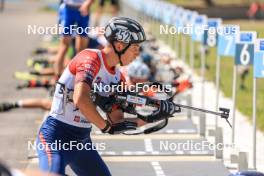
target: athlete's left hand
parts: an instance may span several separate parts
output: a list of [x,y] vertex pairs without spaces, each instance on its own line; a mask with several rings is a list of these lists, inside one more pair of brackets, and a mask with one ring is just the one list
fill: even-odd
[[174,103],[170,101],[166,100],[161,100],[159,106],[160,107],[151,114],[152,115],[145,116],[138,114],[137,115],[138,118],[148,123],[151,123],[156,122],[162,120],[166,118],[172,117],[172,115],[176,112],[181,112],[181,108],[174,105]]

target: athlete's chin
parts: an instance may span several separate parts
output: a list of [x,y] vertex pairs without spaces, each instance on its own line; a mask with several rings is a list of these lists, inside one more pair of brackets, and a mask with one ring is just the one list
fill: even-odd
[[129,61],[125,64],[128,65],[134,61],[136,57],[130,57],[132,58],[127,60]]

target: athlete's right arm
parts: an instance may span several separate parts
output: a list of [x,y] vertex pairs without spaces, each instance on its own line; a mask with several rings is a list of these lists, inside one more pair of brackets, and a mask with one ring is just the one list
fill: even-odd
[[86,117],[88,121],[94,124],[105,133],[114,134],[119,134],[125,131],[130,130],[135,130],[137,124],[133,122],[129,122],[125,121],[118,123],[112,124],[109,122],[104,120],[102,116],[100,115],[96,109],[96,107],[92,101],[90,95],[93,81],[98,73],[100,69],[100,61],[96,56],[88,55],[84,56],[84,58],[81,54],[79,58],[74,59],[72,63],[70,63],[69,68],[72,73],[75,74],[75,83],[74,87],[73,100],[74,104],[78,107],[82,114]]
[[106,127],[106,123],[102,116],[100,116],[100,115],[96,109],[96,107],[92,101],[90,97],[90,95],[92,84],[93,81],[99,71],[100,67],[100,61],[97,57],[97,53],[87,53],[87,51],[83,51],[78,55],[76,57],[70,64],[69,67],[72,73],[75,73],[75,81],[73,97],[73,101],[76,107],[78,107],[81,112],[87,119],[90,122],[97,126],[98,128],[103,129]]
[[96,109],[96,107],[93,103],[90,97],[90,93],[91,89],[89,85],[87,83],[83,82],[77,82],[79,83],[75,84],[73,98],[74,104],[78,107],[81,112],[87,119],[87,120],[95,125],[100,129],[104,129],[106,127],[106,123],[104,119],[101,116]]

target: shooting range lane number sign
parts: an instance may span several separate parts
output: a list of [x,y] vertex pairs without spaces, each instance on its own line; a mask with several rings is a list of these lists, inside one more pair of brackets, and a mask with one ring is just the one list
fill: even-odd
[[207,27],[204,32],[203,43],[203,45],[211,47],[213,47],[217,46],[218,34],[218,30],[220,29],[217,29],[221,26],[222,22],[222,19],[218,18],[209,18],[207,22]]
[[238,34],[240,30],[239,26],[237,25],[222,25],[220,28],[221,31],[219,31],[218,40],[217,50],[217,54],[220,56],[226,56],[235,57],[235,53],[236,37]]
[[240,31],[238,35],[236,37],[236,41],[235,60],[235,64],[238,65],[243,65],[245,66],[253,64],[254,56],[254,43],[256,39],[257,33],[254,31]]
[[207,23],[207,16],[203,15],[200,15],[196,16],[196,17],[194,21],[192,32],[192,39],[193,41],[202,42],[203,40],[204,30],[205,26]]
[[255,43],[255,47],[254,62],[254,77],[257,78],[264,78],[264,38],[262,39],[257,39]]

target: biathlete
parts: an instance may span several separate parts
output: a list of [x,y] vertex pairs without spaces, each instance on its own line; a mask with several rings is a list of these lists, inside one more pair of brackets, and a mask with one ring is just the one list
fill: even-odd
[[[151,119],[151,121],[160,120],[171,116],[174,111],[174,107],[172,103],[167,101],[159,101],[159,107],[152,114],[146,117],[142,117],[129,120],[124,119],[123,112],[117,107],[112,107],[112,112],[107,114],[108,119],[104,119],[98,112],[90,96],[92,89],[95,84],[109,85],[125,80],[116,66],[119,65],[127,65],[133,61],[139,54],[139,44],[146,40],[144,31],[141,25],[137,22],[131,19],[123,17],[117,17],[110,20],[105,29],[105,36],[109,44],[101,50],[96,50],[86,49],[77,54],[64,71],[57,83],[49,116],[40,128],[37,139],[37,146],[44,146],[37,149],[39,160],[39,165],[41,170],[63,175],[65,175],[65,168],[68,164],[78,176],[90,175],[91,176],[107,176],[111,175],[109,170],[104,162],[96,150],[90,150],[84,147],[81,149],[73,145],[70,150],[62,147],[56,148],[49,146],[59,141],[60,146],[69,146],[74,141],[83,146],[91,146],[92,142],[90,136],[92,123],[104,132],[102,133],[119,134],[129,130],[133,130],[142,125],[148,123],[147,119]],[[110,92],[97,92],[102,96],[108,97]]]

